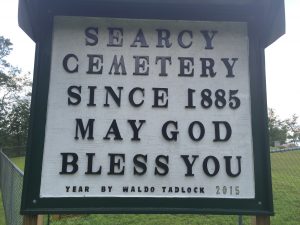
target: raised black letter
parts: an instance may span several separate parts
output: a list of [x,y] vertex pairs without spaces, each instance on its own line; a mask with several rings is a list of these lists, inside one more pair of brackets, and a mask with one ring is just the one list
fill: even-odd
[[193,103],[193,93],[195,93],[195,90],[194,89],[190,89],[189,87],[188,92],[188,105],[184,107],[187,108],[196,108]]
[[[103,55],[99,55],[89,54],[87,55],[89,64],[88,65],[88,71],[85,73],[90,74],[102,74],[103,68]],[[101,63],[100,65],[98,64]]]
[[[61,153],[62,157],[62,169],[60,173],[58,174],[75,174],[78,170],[78,164],[77,166],[78,159],[78,155],[75,153]],[[68,169],[68,166],[72,166],[72,168],[69,172],[67,169]],[[69,156],[73,158],[72,159],[71,161],[68,161]]]
[[91,140],[95,139],[94,138],[93,135],[93,131],[94,123],[95,119],[89,119],[87,124],[85,129],[83,125],[82,119],[76,119],[76,130],[75,134],[76,132],[74,139],[77,140],[79,139],[78,134],[78,127],[80,130],[80,134],[81,132],[82,139],[85,139],[85,137],[88,130],[88,138],[86,139]]
[[149,56],[133,56],[133,57],[135,60],[135,70],[133,74],[134,75],[149,75]]
[[95,89],[98,87],[94,86],[88,86],[90,94],[89,95],[89,104],[88,102],[87,106],[96,106],[96,104],[94,102],[94,97]]
[[123,87],[118,87],[119,92],[119,96],[117,96],[117,95],[114,91],[110,86],[105,86],[106,92],[106,101],[104,105],[105,107],[109,107],[111,105],[108,102],[108,92],[113,99],[117,105],[119,107],[120,107],[121,101],[121,89],[122,91]]
[[106,135],[103,139],[106,140],[110,140],[110,137],[107,137],[112,134],[112,135],[116,136],[114,138],[114,140],[123,140],[120,134],[116,120],[114,119]]
[[192,169],[194,164],[196,160],[199,156],[197,155],[192,155],[193,160],[194,161],[190,162],[189,157],[189,155],[181,155],[181,157],[184,161],[187,168],[187,174],[186,172],[185,176],[194,176]]
[[[133,160],[134,166],[135,164],[134,169],[134,175],[144,175],[146,173],[147,169],[146,162],[147,164],[147,155],[138,154],[134,156]],[[136,166],[137,167],[141,169],[142,170],[137,170]],[[141,160],[138,159],[141,158]],[[141,161],[142,160],[144,161]]]
[[192,39],[189,44],[185,44],[183,41],[183,37],[186,32],[187,35],[188,33],[191,39],[193,38],[193,34],[192,31],[188,30],[184,30],[180,32],[178,36],[178,45],[179,43],[180,47],[185,48],[189,48],[192,44]]
[[96,27],[88,27],[87,29],[86,27],[85,33],[86,37],[85,42],[86,40],[86,46],[95,46],[98,42],[98,28]]
[[109,44],[108,42],[107,46],[112,47],[122,47],[123,43],[123,29],[121,28],[116,28],[110,27],[108,28],[109,34]]
[[[215,129],[215,139],[212,141],[217,142],[224,142],[229,140],[231,136],[232,132],[232,131],[231,127],[229,123],[225,121],[213,121],[213,122]],[[226,134],[224,138],[221,138],[220,131],[220,124],[223,124],[225,128],[226,132]]]
[[226,172],[228,176],[232,177],[236,177],[240,175],[241,171],[241,156],[236,156],[236,158],[238,162],[238,171],[234,174],[232,173],[231,168],[231,162],[232,156],[224,156],[225,161],[226,165]]
[[168,75],[166,71],[166,61],[170,62],[169,63],[170,66],[172,64],[171,57],[157,56],[155,62],[156,65],[160,60],[161,64],[160,62],[161,66],[161,70],[159,74],[159,76],[166,76]]
[[130,91],[128,96],[130,104],[135,107],[137,107],[141,106],[144,102],[143,98],[139,103],[137,103],[135,102],[133,97],[136,91],[140,91],[141,92],[143,97],[144,97],[144,89],[139,87],[136,87],[134,88]]
[[191,57],[178,57],[178,58],[180,62],[180,74],[179,72],[178,76],[185,76],[190,77],[194,76],[194,67],[193,69],[194,63],[194,59]]
[[[157,166],[155,168],[155,175],[159,175],[162,176],[167,175],[169,171],[168,165],[169,159],[169,157],[165,155],[161,155],[157,156],[155,161]],[[162,162],[161,160],[162,159],[166,162]],[[161,170],[157,169],[160,168]]]
[[[213,49],[214,47],[212,45],[212,41],[214,37],[217,32],[218,31],[214,31],[214,30],[210,32],[208,30],[204,30],[200,31],[203,35],[205,39],[206,43],[206,45],[205,49]],[[209,32],[210,33],[212,34],[210,36]]]
[[[164,124],[162,128],[162,134],[165,139],[169,141],[177,141],[177,137],[179,132],[177,129],[178,129],[177,125],[177,121],[168,121],[165,123]],[[174,126],[176,130],[170,132],[171,136],[171,138],[167,133],[167,129],[169,125],[170,124]]]
[[114,75],[119,75],[121,74],[119,70],[120,70],[120,66],[121,67],[122,73],[122,75],[126,75],[127,74],[125,66],[124,59],[123,55],[122,54],[118,63],[117,55],[114,55],[113,62],[110,69],[109,74],[112,74],[112,70],[114,69]]
[[[80,104],[81,100],[81,86],[70,86],[68,89],[68,94],[69,96],[68,101],[68,105],[76,105]],[[74,92],[73,93],[73,89],[77,90],[78,93]],[[75,100],[76,101],[71,101],[71,98],[74,98]]]
[[138,128],[136,125],[136,120],[128,120],[128,122],[130,125],[132,129],[133,133],[133,137],[130,139],[133,141],[140,141],[139,135],[139,131],[144,123],[147,121],[143,120],[139,120],[140,125],[139,126]]
[[139,29],[137,34],[133,42],[130,46],[131,47],[138,47],[136,43],[138,42],[140,43],[140,47],[149,47],[149,45],[147,43],[142,29]]
[[[215,176],[219,172],[220,166],[219,162],[217,158],[213,156],[209,156],[205,158],[203,162],[203,170],[206,175],[211,177]],[[208,168],[208,161],[211,159],[213,162],[214,166],[214,170],[211,174]]]
[[[214,77],[216,75],[216,71],[215,73],[213,68],[215,63],[214,60],[215,59],[209,58],[200,58],[200,60],[202,64],[202,74],[199,76],[204,77],[209,77],[207,76]],[[208,74],[207,72],[208,70]]]
[[[189,134],[190,138],[194,141],[199,141],[204,137],[205,131],[204,125],[201,122],[197,121],[193,121],[190,125],[188,129]],[[198,125],[199,127],[199,136],[197,139],[194,135],[194,125]]]
[[[124,171],[125,169],[124,165],[121,168],[121,159],[124,164],[125,161],[125,154],[108,154],[110,158],[110,172],[109,170],[108,175],[124,175]],[[117,172],[115,169],[116,167],[118,170]],[[116,162],[116,158],[118,157],[118,159]]]
[[87,169],[88,170],[84,173],[90,175],[94,175],[101,174],[101,171],[102,167],[100,166],[98,171],[93,171],[93,159],[95,155],[95,153],[86,153],[86,154],[88,158]]
[[[166,48],[170,48],[172,45],[173,44],[169,42],[170,35],[170,31],[166,29],[156,29],[158,36],[158,42],[156,46],[156,47],[161,48],[163,48],[165,46]],[[164,45],[163,43],[164,41]]]
[[[69,73],[73,73],[78,72],[78,57],[74,54],[68,54],[64,57],[63,62],[63,67],[65,70],[66,71]],[[68,65],[68,63],[71,58],[74,58],[76,62],[75,67],[74,69],[70,69]]]
[[222,61],[226,67],[227,71],[227,73],[226,77],[235,77],[235,75],[233,73],[233,68],[236,62],[237,60],[238,62],[238,58],[234,58],[230,59],[232,60],[232,62],[230,65],[229,58],[221,58]]
[[[151,106],[154,108],[167,108],[168,106],[168,99],[166,98],[166,101],[164,97],[168,97],[168,88],[152,88],[152,89],[154,92],[154,104]],[[160,106],[159,102],[163,103]]]

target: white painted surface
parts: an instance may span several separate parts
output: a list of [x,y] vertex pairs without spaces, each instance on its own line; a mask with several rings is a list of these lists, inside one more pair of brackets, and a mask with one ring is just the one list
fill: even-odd
[[[226,198],[254,198],[254,177],[249,78],[247,27],[245,23],[221,22],[203,22],[114,19],[67,17],[56,17],[54,25],[51,70],[43,164],[40,197],[82,197],[87,196],[110,197],[195,197]],[[228,98],[228,90],[239,90],[238,95],[241,101],[241,105],[236,111],[229,108],[217,109],[214,105],[209,109],[203,109],[200,105],[200,91],[206,88],[214,91],[221,88],[225,90]],[[89,117],[95,119],[94,140],[75,140],[75,118],[82,118],[85,123]],[[60,175],[62,159],[60,153],[73,152],[79,155],[79,171],[73,175]],[[125,176],[107,176],[109,170],[108,153],[125,153]],[[228,121],[232,128],[232,136],[228,142],[213,143],[214,133],[212,121]],[[233,179],[226,174],[224,156],[242,156],[241,175]],[[133,76],[134,66],[133,55],[149,55],[150,67],[149,76]],[[87,54],[102,54],[104,59],[103,75],[90,75],[86,73],[88,67]],[[121,107],[112,102],[109,108],[103,106],[105,99],[104,86],[123,87]],[[161,128],[168,119],[178,121],[179,136],[177,142],[171,142],[164,140],[161,134]],[[169,88],[168,108],[153,109],[153,87]],[[194,77],[178,77],[179,69],[178,57],[195,57]],[[217,157],[220,162],[220,172],[214,177],[207,177],[202,170],[203,159],[210,155]],[[107,27],[122,27],[124,31],[123,40],[123,47],[107,47],[108,37]],[[215,70],[218,74],[213,78],[202,78],[199,57],[211,57],[216,61]],[[188,136],[188,125],[195,120],[202,122],[206,130],[205,137],[199,142],[192,141]],[[132,157],[137,154],[148,154],[147,173],[142,176],[134,176]],[[128,103],[128,92],[135,87],[145,88],[145,101],[142,107],[134,108]],[[155,48],[157,40],[155,29],[164,28],[171,30],[172,48]],[[112,59],[115,54],[124,56],[127,75],[108,75]],[[79,59],[79,72],[72,74],[65,72],[62,66],[63,57],[69,53],[75,53]],[[169,156],[169,173],[165,176],[154,176],[155,157],[160,154]],[[72,85],[82,85],[82,103],[77,106],[68,106],[67,88]],[[193,30],[193,48],[182,49],[176,43],[177,34],[182,30]],[[171,187],[204,187],[206,194],[192,193],[162,193],[162,186]],[[95,46],[85,46],[85,29],[91,26],[99,26],[99,43]],[[106,134],[113,119],[117,120],[123,141],[104,141],[103,138]],[[131,142],[132,132],[127,119],[146,120],[140,132],[141,142]],[[185,177],[186,167],[179,155],[199,155],[193,170],[195,177]],[[159,77],[160,66],[155,64],[155,56],[172,56],[172,65],[167,67],[168,77]],[[204,29],[219,31],[214,40],[214,50],[205,50],[205,41],[199,31]],[[226,68],[219,59],[223,57],[240,58],[234,67],[235,78],[226,78]],[[86,153],[95,153],[94,168],[102,167],[102,175],[85,175],[87,164]],[[130,47],[139,28],[143,29],[149,48]],[[155,187],[155,193],[123,193],[122,186]],[[239,194],[216,195],[216,186],[239,187]],[[95,94],[96,107],[87,107],[88,99],[87,86],[97,86]],[[197,89],[194,99],[196,109],[186,109],[188,88]],[[66,186],[89,186],[89,193],[66,193]],[[112,193],[101,192],[101,186],[112,186]],[[236,161],[233,160],[233,171],[236,171]]]

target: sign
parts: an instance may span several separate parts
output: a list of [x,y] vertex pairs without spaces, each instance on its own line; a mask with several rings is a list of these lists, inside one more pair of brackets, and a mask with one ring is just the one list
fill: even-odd
[[264,66],[264,48],[274,41],[284,33],[284,9],[282,0],[266,1],[225,1],[221,0],[184,2],[177,0],[164,2],[149,0],[143,1],[127,0],[99,1],[79,0],[70,4],[65,1],[21,1],[19,5],[19,25],[37,43],[32,96],[31,117],[25,167],[21,210],[21,214],[78,213],[195,213],[273,215],[273,210],[269,150],[267,135],[267,111]]
[[253,199],[255,195],[254,169],[251,118],[251,106],[249,70],[249,43],[246,23],[232,22],[167,21],[101,18],[55,17],[53,34],[49,90],[40,195],[41,198],[88,197],[207,198]]

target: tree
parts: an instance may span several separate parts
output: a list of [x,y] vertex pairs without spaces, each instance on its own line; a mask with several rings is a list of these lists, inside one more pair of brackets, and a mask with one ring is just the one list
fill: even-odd
[[268,109],[268,120],[269,138],[269,142],[270,146],[274,146],[275,145],[275,141],[279,141],[282,145],[283,144],[286,142],[288,133],[288,130],[285,122],[280,120],[273,109],[269,108],[271,109]]
[[13,105],[11,112],[8,114],[7,119],[8,123],[7,124],[7,129],[8,133],[14,141],[14,145],[20,146],[25,144],[26,142],[28,127],[29,115],[30,103],[28,99],[22,99],[17,101],[17,103]]
[[292,118],[285,120],[285,123],[288,130],[288,138],[291,139],[294,144],[297,145],[297,142],[300,141],[300,126],[297,122],[298,118],[298,116],[294,114],[293,113]]
[[5,58],[12,52],[12,44],[9,39],[7,39],[0,35],[0,146],[24,145],[27,136],[27,132],[29,113],[30,98],[31,82],[29,78],[29,74],[22,74],[20,69],[10,64]]

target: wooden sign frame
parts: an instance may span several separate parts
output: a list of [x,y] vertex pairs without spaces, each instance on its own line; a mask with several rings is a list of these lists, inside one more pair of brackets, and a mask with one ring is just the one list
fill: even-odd
[[31,114],[31,119],[27,151],[21,214],[68,213],[184,213],[262,215],[273,215],[273,209],[271,179],[270,162],[267,125],[267,112],[264,55],[264,44],[259,37],[260,29],[254,17],[237,14],[230,15],[230,11],[216,11],[213,17],[209,12],[193,10],[189,12],[177,15],[175,9],[168,12],[154,8],[150,8],[148,13],[143,14],[144,10],[117,10],[117,14],[111,7],[99,13],[83,9],[76,12],[74,16],[116,17],[121,18],[146,19],[178,19],[202,21],[238,21],[247,22],[249,38],[249,58],[251,105],[252,133],[253,137],[255,186],[255,199],[223,199],[201,198],[196,199],[190,198],[122,198],[113,197],[101,198],[90,197],[82,198],[40,198],[41,174],[47,107],[49,85],[52,42],[53,17],[62,13],[49,11],[48,19],[44,21],[44,26],[39,30],[42,34],[36,48],[36,55],[34,73]]

